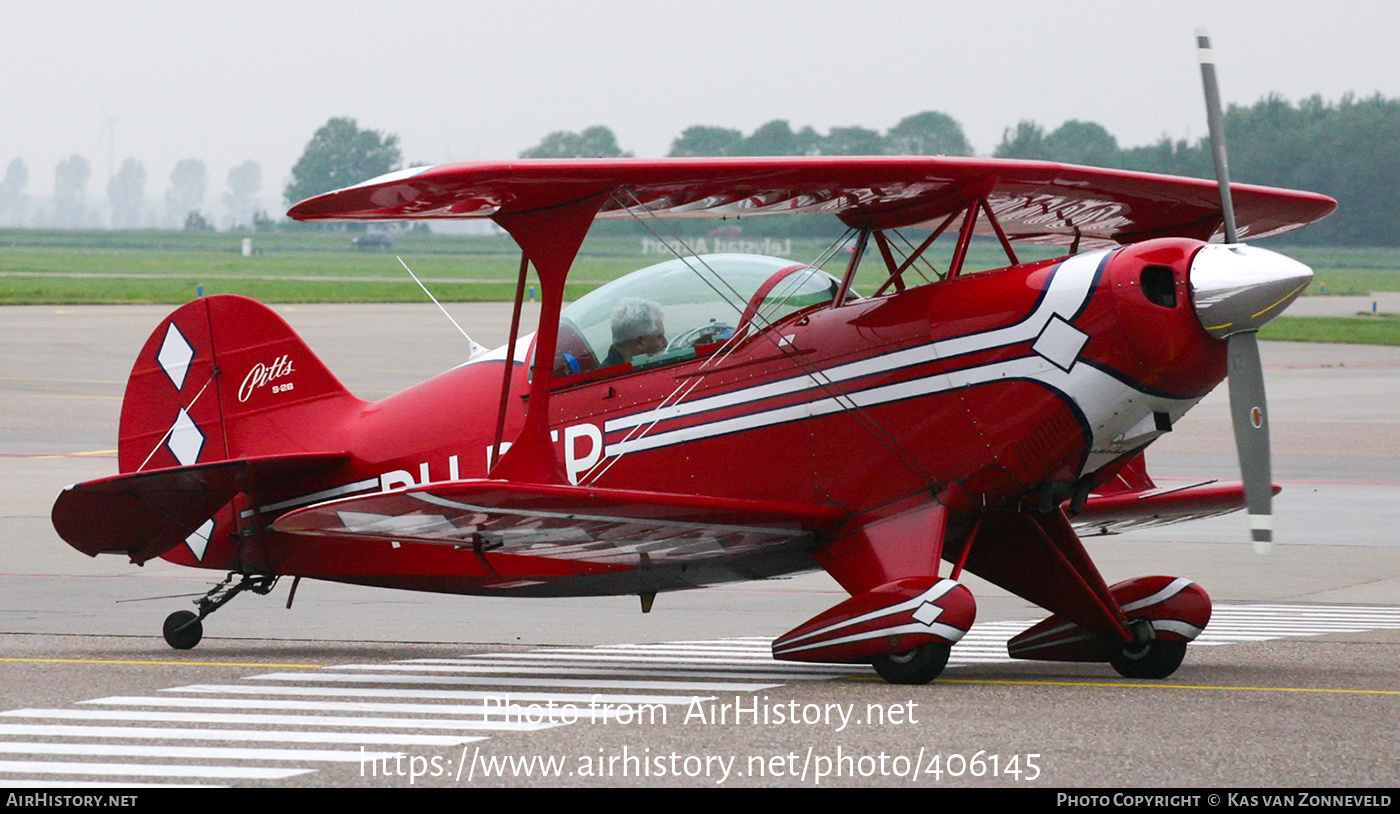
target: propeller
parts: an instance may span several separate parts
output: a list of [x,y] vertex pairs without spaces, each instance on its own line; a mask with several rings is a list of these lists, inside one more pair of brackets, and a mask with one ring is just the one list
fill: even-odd
[[1197,314],[1208,333],[1227,341],[1230,409],[1254,547],[1260,555],[1272,550],[1272,485],[1268,418],[1262,368],[1256,331],[1294,300],[1313,278],[1310,268],[1276,253],[1239,243],[1229,179],[1223,115],[1210,40],[1205,28],[1197,28],[1197,42],[1205,94],[1210,140],[1220,195],[1226,245],[1205,246],[1192,261],[1190,275]]
[[1262,555],[1272,549],[1272,488],[1269,428],[1266,418],[1266,396],[1256,331],[1233,334],[1228,340],[1228,382],[1233,431],[1245,489],[1246,506],[1255,550]]
[[1197,27],[1197,43],[1206,103],[1209,138],[1222,207],[1226,244],[1239,243],[1229,182],[1223,111],[1215,69],[1213,53],[1206,27]]

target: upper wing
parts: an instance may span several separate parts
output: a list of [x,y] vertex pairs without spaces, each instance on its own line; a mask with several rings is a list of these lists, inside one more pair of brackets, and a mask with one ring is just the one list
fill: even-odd
[[[802,157],[790,158],[584,159],[451,164],[400,171],[303,201],[288,211],[291,218],[316,221],[477,218],[542,210],[611,192],[598,217],[728,218],[761,214],[822,212],[837,215],[851,225],[875,228],[932,227],[976,200],[985,199],[1009,239],[1085,247],[1128,243],[1153,237],[1219,238],[1220,204],[1215,181],[1032,161],[935,157]],[[1337,202],[1320,194],[1232,184],[1239,233],[1252,239],[1277,234],[1318,220],[1334,210]],[[977,232],[991,236],[995,230],[982,217]]]
[[740,554],[803,539],[845,517],[844,511],[832,506],[778,503],[625,490],[517,483],[495,480],[466,480],[325,502],[283,515],[272,526],[278,532],[346,538],[449,545],[517,555],[617,564],[637,564],[643,561],[688,561]]

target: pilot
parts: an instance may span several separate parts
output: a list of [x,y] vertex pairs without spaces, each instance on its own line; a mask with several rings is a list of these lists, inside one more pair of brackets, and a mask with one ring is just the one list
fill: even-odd
[[632,297],[623,299],[614,310],[611,321],[612,341],[604,366],[628,363],[637,355],[653,355],[663,351],[667,348],[662,310],[658,302]]

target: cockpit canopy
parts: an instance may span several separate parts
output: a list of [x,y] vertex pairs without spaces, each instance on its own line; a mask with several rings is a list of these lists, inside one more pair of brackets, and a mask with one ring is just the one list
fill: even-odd
[[[562,311],[555,375],[560,377],[618,365],[618,372],[686,359],[709,352],[738,333],[754,333],[792,313],[833,299],[840,282],[820,269],[774,257],[740,254],[717,254],[670,260],[629,274],[591,292]],[[630,342],[639,331],[614,321],[626,319],[618,308],[630,301],[629,311],[643,311],[660,318],[662,335],[650,342]]]

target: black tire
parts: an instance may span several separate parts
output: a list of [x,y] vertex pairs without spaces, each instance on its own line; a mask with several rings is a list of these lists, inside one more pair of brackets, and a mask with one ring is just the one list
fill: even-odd
[[922,685],[930,682],[939,676],[945,667],[949,658],[951,647],[947,645],[929,643],[917,647],[905,653],[873,657],[872,664],[877,673],[889,683],[904,685]]
[[165,641],[173,648],[179,650],[186,650],[194,648],[202,639],[202,623],[194,612],[187,611],[178,611],[169,615],[164,622],[163,633]]
[[1180,666],[1186,653],[1187,642],[1155,640],[1143,647],[1126,649],[1110,660],[1111,665],[1122,677],[1138,679],[1164,679],[1173,674]]

